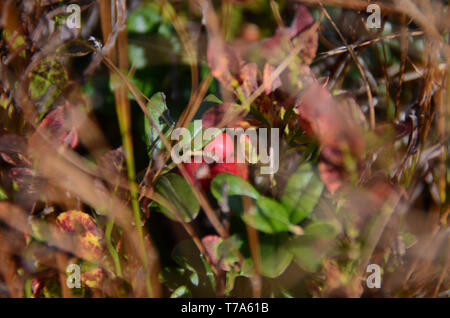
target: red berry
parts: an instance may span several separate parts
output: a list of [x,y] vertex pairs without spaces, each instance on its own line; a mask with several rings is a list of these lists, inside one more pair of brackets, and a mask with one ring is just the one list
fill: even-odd
[[211,172],[212,178],[221,173],[228,173],[233,174],[242,178],[246,180],[248,180],[248,174],[249,174],[247,165],[244,163],[239,163],[233,162],[235,163],[218,163],[214,164],[211,170]]
[[188,163],[183,163],[183,165],[193,183],[199,182],[204,191],[208,191],[211,179],[211,170],[210,165],[209,165],[203,161],[203,158],[201,163],[195,163],[193,158],[192,157],[192,162]]
[[204,151],[210,152],[215,154],[219,159],[220,160],[222,160],[230,156],[233,152],[234,145],[233,140],[229,135],[225,133],[222,133],[210,142],[204,147]]
[[187,173],[194,184],[197,183],[202,187],[203,191],[207,192],[210,191],[210,184],[213,179],[220,173],[227,173],[235,175],[240,177],[246,180],[249,178],[249,173],[247,165],[244,163],[215,163],[209,164],[205,162],[203,158],[202,158],[200,163],[195,163],[192,157],[192,162],[188,163],[183,163],[184,169],[185,167]]

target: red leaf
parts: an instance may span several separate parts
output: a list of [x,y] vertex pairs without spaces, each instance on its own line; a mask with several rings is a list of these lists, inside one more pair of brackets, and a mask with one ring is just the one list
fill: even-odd
[[287,32],[290,38],[293,38],[293,42],[294,46],[299,45],[303,46],[299,54],[305,64],[311,64],[316,55],[318,47],[318,38],[319,38],[317,30],[310,29],[314,23],[314,19],[311,14],[306,7],[302,5],[298,5],[296,15],[291,25],[288,29]]
[[38,297],[41,290],[43,286],[43,282],[37,278],[35,277],[34,276],[31,280],[31,293],[34,298]]
[[64,105],[57,108],[47,115],[40,124],[30,140],[30,144],[33,148],[39,145],[39,137],[43,137],[49,141],[60,145],[64,145],[74,149],[78,144],[78,135],[75,127],[71,119],[70,109],[68,105]]
[[265,40],[263,43],[261,51],[262,55],[266,57],[271,64],[279,64],[287,55],[292,48],[286,40],[288,39],[292,42],[293,46],[300,46],[301,48],[299,55],[304,63],[309,65],[315,57],[318,46],[318,37],[319,39],[317,28],[313,29],[314,19],[308,9],[302,5],[297,5],[296,14],[290,26],[288,27],[280,28],[276,31],[275,35]]
[[314,21],[313,17],[307,8],[303,5],[297,5],[297,9],[296,14],[290,26],[287,31],[289,36],[293,37],[304,31],[313,25]]
[[348,109],[332,98],[327,89],[314,83],[307,91],[297,102],[299,114],[300,124],[307,128],[306,132],[318,138],[322,145],[331,145],[340,150],[347,145],[353,154],[357,155],[361,154],[364,147],[364,141],[362,136],[362,132],[352,113]]
[[342,181],[346,176],[343,170],[338,167],[331,164],[323,160],[320,160],[318,166],[319,173],[320,177],[326,186],[329,191],[333,193],[339,189],[342,185]]
[[215,235],[209,235],[202,238],[202,242],[205,248],[205,251],[208,257],[212,264],[217,265],[219,261],[216,249],[218,245],[222,240],[219,236]]
[[347,175],[347,170],[345,166],[344,153],[348,153],[352,155],[355,161],[359,162],[364,150],[364,141],[359,122],[354,118],[354,114],[350,108],[345,106],[333,99],[327,90],[318,84],[313,84],[297,102],[299,115],[300,126],[310,137],[316,137],[319,141],[322,147],[319,166],[320,175],[327,188],[332,192],[337,190],[345,179]]
[[240,69],[242,62],[242,60],[238,53],[229,46],[223,43],[218,43],[218,41],[213,39],[214,40],[209,41],[207,49],[207,61],[210,68],[212,74],[223,86],[229,90],[233,90],[233,81],[237,81],[239,78]]
[[223,259],[223,255],[220,255],[218,249],[219,245],[223,242],[223,239],[216,235],[208,235],[202,238],[202,242],[205,248],[205,251],[211,263],[217,267],[224,271],[230,271],[232,268],[232,264]]

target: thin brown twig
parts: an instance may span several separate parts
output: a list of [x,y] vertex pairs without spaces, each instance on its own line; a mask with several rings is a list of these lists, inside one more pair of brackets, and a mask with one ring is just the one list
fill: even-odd
[[[382,41],[389,40],[401,37],[401,33],[394,33],[396,34],[381,35],[375,38],[365,41],[361,43],[353,44],[346,46],[341,46],[330,50],[325,52],[320,53],[320,57],[316,58],[314,62],[320,61],[321,59],[341,54],[348,52],[350,48],[354,50]],[[423,35],[425,33],[422,31],[410,31],[406,34],[411,37]]]
[[[58,271],[58,276],[61,288],[62,297],[65,298],[71,298],[71,292],[67,285],[66,280],[66,275],[65,271],[60,270],[62,271]],[[61,253],[57,253],[56,256],[57,268],[66,268],[67,266],[67,257],[65,254]]]
[[[379,1],[370,2],[379,6],[384,15],[388,16],[394,13],[403,13],[413,18],[418,25],[430,36],[435,40],[440,40],[442,38],[434,24],[429,21],[433,21],[432,17],[427,16],[422,13],[416,5],[409,0],[397,0],[390,3]],[[306,4],[315,4],[339,7],[356,10],[366,10],[368,4],[367,0],[297,0],[296,1]],[[447,43],[446,45],[447,49],[449,46]],[[424,2],[425,6],[428,2]]]
[[406,59],[408,47],[407,27],[406,24],[406,16],[402,13],[401,20],[401,30],[400,43],[401,53],[400,70],[400,74],[398,84],[398,88],[396,93],[395,102],[395,114],[394,119],[397,119],[398,117],[400,105],[400,99],[402,90],[402,86],[405,72],[406,64]]
[[320,4],[323,12],[332,25],[335,30],[339,36],[341,40],[347,48],[353,59],[360,73],[363,80],[365,86],[368,99],[369,107],[369,120],[371,130],[375,129],[375,108],[374,104],[371,89],[368,80],[364,71],[357,57],[352,48],[348,46],[347,42],[337,26],[321,2]]

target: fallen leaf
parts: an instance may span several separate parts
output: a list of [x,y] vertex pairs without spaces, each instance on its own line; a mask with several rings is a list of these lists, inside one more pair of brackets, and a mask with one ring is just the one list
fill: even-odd
[[81,274],[81,281],[87,286],[91,288],[97,288],[101,287],[101,283],[104,277],[103,269],[99,268],[95,268]]
[[102,257],[104,248],[103,247],[104,238],[103,233],[91,216],[81,211],[71,210],[60,214],[57,218],[57,226],[65,233],[72,234],[78,248],[78,255],[89,261],[93,261],[98,260]]

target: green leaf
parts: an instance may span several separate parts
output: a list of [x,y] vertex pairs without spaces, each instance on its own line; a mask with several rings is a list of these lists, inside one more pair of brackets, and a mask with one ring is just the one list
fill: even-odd
[[415,244],[417,243],[417,238],[414,234],[407,232],[401,232],[401,236],[405,245],[406,250],[407,249],[411,247]]
[[32,278],[27,278],[24,285],[25,298],[33,298],[32,287]]
[[211,266],[206,260],[206,258],[201,254],[200,253],[200,258],[202,262],[205,269],[205,273],[210,283],[213,290],[215,290],[216,289],[215,284],[215,276]]
[[253,262],[251,258],[252,257],[246,257],[243,262],[239,273],[241,275],[239,276],[250,277],[254,275],[254,269]]
[[129,54],[129,58],[133,65],[136,69],[142,69],[146,67],[147,65],[147,61],[145,51],[146,50],[142,47],[137,45],[131,44],[129,44],[128,47]]
[[5,200],[9,199],[8,198],[7,194],[6,193],[3,189],[4,188],[0,187],[0,201]]
[[254,204],[252,208],[248,212],[243,215],[243,220],[248,224],[260,231],[271,234],[275,233],[291,231],[292,225],[289,220],[289,215],[287,210],[281,204],[274,200],[270,198],[261,196]]
[[165,214],[168,217],[175,221],[180,221],[172,210],[175,209],[180,213],[186,223],[195,219],[199,213],[200,207],[199,203],[194,194],[190,186],[186,180],[177,174],[173,173],[169,173],[159,178],[155,186],[156,192],[166,199],[171,206],[165,206],[163,202],[158,202],[161,208],[161,212]]
[[235,283],[236,278],[240,275],[239,274],[237,271],[233,270],[226,272],[225,292],[225,293],[227,296],[233,291]]
[[214,274],[210,266],[206,261],[203,255],[201,255],[198,249],[193,240],[184,240],[176,245],[172,252],[172,257],[175,262],[192,273],[189,278],[191,282],[194,286],[204,287],[210,288],[214,291],[215,287]]
[[274,278],[280,276],[290,264],[292,260],[292,255],[286,243],[288,240],[286,233],[281,235],[271,236],[265,236],[260,238],[261,271],[262,275],[270,278]]
[[220,240],[216,249],[217,253],[217,258],[221,264],[221,268],[227,271],[231,271],[235,263],[239,263],[239,257],[232,251],[238,251],[242,246],[244,242],[242,240],[239,236],[235,234],[225,239]]
[[63,64],[56,59],[50,58],[46,58],[39,63],[37,67],[32,70],[29,87],[29,92],[32,99],[38,104],[40,117],[44,116],[48,109],[56,100],[65,88],[67,86],[68,76],[67,72]]
[[336,224],[326,221],[320,221],[309,224],[304,230],[304,235],[295,237],[290,241],[289,248],[294,257],[294,261],[305,270],[311,272],[316,272],[319,268],[325,256],[330,252],[333,247],[333,243],[335,238],[340,231],[340,230]]
[[195,286],[198,286],[199,282],[199,278],[197,273],[195,272],[193,272],[190,276],[189,274],[189,279],[191,283]]
[[[194,273],[189,272],[184,268],[183,268],[176,266],[165,266],[160,272],[158,276],[160,283],[164,284],[165,287],[171,290],[175,290],[176,289],[180,286],[181,282],[186,280],[186,274],[187,274],[191,273],[190,276],[194,276]],[[189,279],[192,281],[193,279],[194,278]]]
[[224,102],[218,98],[218,97],[213,94],[209,94],[204,98],[203,102],[207,102],[211,103],[220,104]]
[[197,270],[202,270],[202,263],[198,249],[192,240],[184,240],[176,245],[172,252],[172,257],[175,262],[182,267],[187,269],[193,272],[197,272]]
[[48,227],[44,220],[35,216],[29,216],[28,221],[31,226],[31,236],[36,240],[42,242],[44,242],[49,239]]
[[203,101],[201,103],[195,115],[194,119],[197,120],[202,120],[203,116],[205,113],[207,111],[212,107],[216,106],[218,104],[222,104],[223,102],[217,97],[213,94],[209,94],[209,95],[205,97]]
[[54,279],[49,279],[44,281],[44,286],[42,289],[42,293],[44,298],[61,298],[61,288],[58,280]]
[[302,236],[298,236],[292,239],[290,243],[290,250],[294,258],[294,261],[302,268],[307,271],[312,272],[316,272],[319,268],[322,262],[323,258],[323,253],[319,250],[314,247],[316,241],[313,236],[304,235]]
[[312,168],[311,164],[307,163],[301,165],[293,175],[289,179],[284,189],[281,197],[281,201],[288,211],[290,216],[290,219],[293,224],[297,224],[306,218],[310,216],[321,195],[323,188],[323,184]]
[[294,298],[294,297],[289,290],[286,289],[281,287],[280,290],[280,292],[284,299],[285,298]]
[[184,285],[179,287],[170,295],[170,298],[185,298],[190,296],[190,292],[188,288]]
[[328,221],[318,221],[307,225],[304,229],[305,236],[306,235],[312,235],[325,238],[335,238],[336,236],[340,231],[340,230],[336,224]]
[[138,33],[147,33],[155,29],[162,21],[159,13],[149,7],[142,7],[133,11],[130,15],[127,20],[127,27],[129,32]]
[[145,140],[150,154],[155,147],[159,149],[163,148],[163,145],[159,135],[158,130],[162,132],[166,137],[170,134],[173,128],[171,120],[168,114],[168,110],[164,93],[160,92],[155,94],[150,98],[151,102],[148,103],[147,108],[152,119],[156,126],[155,128],[145,115],[144,119],[145,133],[146,137]]
[[232,174],[226,173],[220,173],[212,180],[211,185],[211,192],[213,195],[219,202],[223,200],[223,196],[224,186],[228,196],[233,196],[237,195],[242,196],[247,196],[256,199],[260,198],[260,194],[252,185],[242,178],[238,176]]

